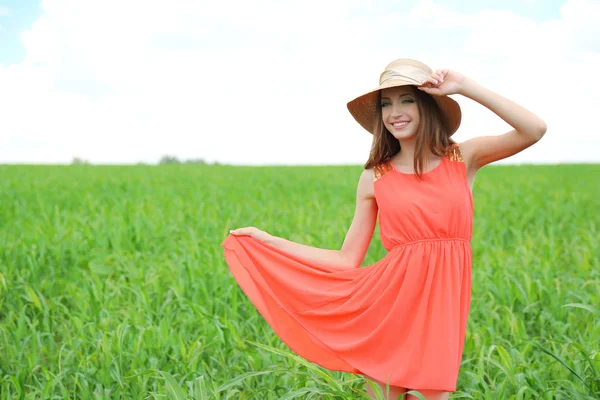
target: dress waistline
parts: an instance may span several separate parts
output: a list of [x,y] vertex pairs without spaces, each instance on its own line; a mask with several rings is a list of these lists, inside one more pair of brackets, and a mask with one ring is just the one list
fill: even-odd
[[391,247],[389,251],[396,250],[394,249],[400,248],[418,243],[424,242],[428,242],[451,241],[460,241],[470,243],[470,240],[468,239],[457,237],[450,237],[446,238],[429,238],[416,240],[397,244]]

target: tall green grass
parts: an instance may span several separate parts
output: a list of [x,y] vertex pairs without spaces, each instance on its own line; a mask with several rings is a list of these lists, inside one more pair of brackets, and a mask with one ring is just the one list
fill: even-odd
[[[232,228],[254,225],[277,236],[321,248],[340,248],[352,218],[360,166],[326,167],[240,167],[200,165],[114,166],[0,166],[0,399],[78,398],[105,399],[191,398],[200,399],[357,399],[365,390],[365,382],[356,375],[330,372],[298,358],[283,345],[242,293],[227,269],[220,244]],[[600,248],[600,165],[562,165],[558,166],[487,166],[478,173],[474,188],[473,285],[470,318],[457,391],[450,398],[491,399],[600,399]],[[363,265],[370,265],[385,255],[377,231]]]

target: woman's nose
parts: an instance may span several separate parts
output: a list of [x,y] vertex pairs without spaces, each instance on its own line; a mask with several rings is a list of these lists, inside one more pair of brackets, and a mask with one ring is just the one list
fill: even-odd
[[402,112],[400,107],[396,106],[392,106],[392,111],[391,115],[395,117],[398,117],[402,115]]

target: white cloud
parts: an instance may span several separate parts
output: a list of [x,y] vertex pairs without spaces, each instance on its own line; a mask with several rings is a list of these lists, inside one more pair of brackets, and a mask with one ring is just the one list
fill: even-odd
[[[548,121],[548,134],[539,144],[506,161],[597,161],[598,136],[590,131],[592,111],[599,107],[598,85],[588,73],[600,64],[599,32],[595,22],[600,14],[600,1],[569,0],[561,10],[561,19],[539,23],[510,12],[489,11],[466,15],[430,0],[420,0],[412,9],[392,5],[391,13],[376,2],[316,1],[295,2],[261,1],[200,2],[189,0],[160,1],[117,1],[47,0],[42,3],[44,13],[22,37],[28,56],[21,65],[0,66],[0,107],[3,111],[0,162],[69,162],[75,155],[96,162],[155,162],[164,154],[234,163],[363,163],[369,152],[371,136],[360,128],[346,110],[346,101],[376,86],[380,71],[393,58],[408,57],[421,59],[435,68],[454,68],[538,114]],[[510,127],[488,110],[460,96],[453,96],[463,105],[464,123],[455,138],[460,141],[477,135],[502,133]]]

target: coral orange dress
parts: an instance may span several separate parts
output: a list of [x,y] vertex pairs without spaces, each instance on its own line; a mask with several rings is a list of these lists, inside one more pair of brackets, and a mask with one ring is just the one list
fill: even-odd
[[471,248],[473,200],[467,181],[466,169],[458,144],[453,144],[435,169],[424,173],[422,182],[415,175],[401,172],[389,162],[383,162],[374,169],[374,192],[379,211],[380,239],[388,253],[374,264],[342,271],[295,256],[251,237],[230,235],[221,243],[226,261],[234,278],[249,299],[283,342],[302,357],[329,370],[349,372],[368,376],[391,385],[412,389],[429,389],[455,392],[461,362],[471,296]]

